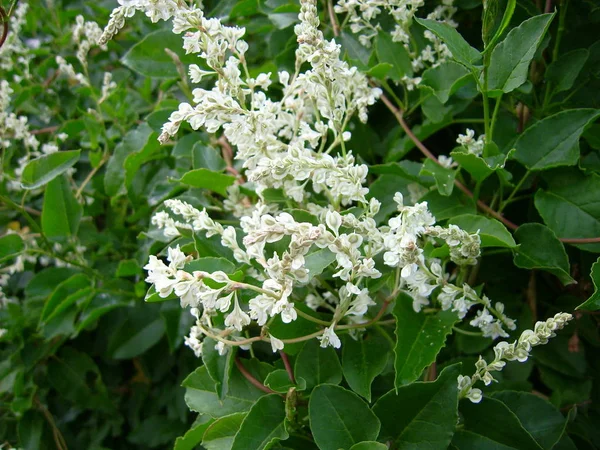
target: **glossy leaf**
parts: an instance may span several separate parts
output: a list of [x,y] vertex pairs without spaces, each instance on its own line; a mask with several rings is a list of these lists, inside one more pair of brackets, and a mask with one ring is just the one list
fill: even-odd
[[480,404],[474,404],[467,400],[463,400],[460,405],[460,411],[464,421],[464,428],[456,432],[451,444],[460,450],[483,448],[494,448],[506,450],[538,450],[542,448],[524,428],[518,418],[504,403],[494,398],[485,397]]
[[562,55],[550,64],[546,70],[545,75],[547,81],[553,84],[552,92],[556,93],[570,90],[571,89],[589,57],[589,52],[585,49],[576,49]]
[[357,339],[348,336],[344,341],[342,347],[342,365],[344,377],[352,390],[366,399],[371,402],[371,385],[375,377],[383,371],[388,361],[389,352],[392,347],[388,339],[383,335],[384,331],[371,330]]
[[184,184],[197,188],[204,188],[225,196],[227,195],[227,187],[231,186],[235,181],[235,177],[228,175],[208,170],[208,169],[201,168],[199,169],[195,169],[186,173],[179,181]]
[[555,275],[560,279],[563,284],[570,284],[575,282],[570,275],[570,268],[569,261],[564,246],[550,229],[541,224],[533,223],[528,223],[519,227],[515,233],[515,238],[519,245],[514,252],[514,262],[517,267],[528,269],[542,269]]
[[45,190],[41,221],[44,234],[49,238],[64,239],[77,234],[83,209],[75,197],[73,190],[66,176],[63,175],[49,182]]
[[511,156],[513,152],[512,150],[507,154],[503,154],[501,153],[484,157],[480,156],[460,150],[455,150],[451,152],[452,158],[459,164],[461,168],[465,169],[476,181],[481,182],[483,181],[496,171],[504,167],[507,159]]
[[186,55],[181,42],[181,37],[172,33],[170,30],[158,30],[148,34],[128,51],[122,59],[123,64],[142,75],[154,78],[174,78],[178,77],[177,69],[174,61],[164,50],[169,49],[177,55],[184,64],[188,64],[197,62],[197,56],[193,54]]
[[25,248],[24,242],[20,235],[16,234],[7,234],[4,236],[0,237],[0,262],[4,261],[11,258],[15,257],[22,252]]
[[451,218],[449,223],[455,224],[462,229],[471,233],[479,232],[481,239],[481,247],[507,247],[512,248],[516,246],[516,242],[503,224],[499,221],[482,216],[478,216],[469,214],[467,214]]
[[48,183],[66,171],[79,161],[81,150],[71,150],[69,151],[60,151],[44,155],[30,161],[23,170],[21,180],[21,184],[24,189],[36,189]]
[[403,44],[398,42],[393,42],[390,34],[383,31],[380,31],[377,36],[375,45],[377,57],[379,62],[391,65],[391,69],[388,76],[394,81],[398,82],[405,76],[412,76],[413,72],[410,57]]
[[318,341],[315,338],[306,342],[296,359],[294,371],[295,376],[303,378],[306,382],[306,387],[309,392],[316,386],[324,383],[339,384],[342,379],[342,368],[335,350],[331,347],[321,348]]
[[278,394],[270,394],[262,397],[256,401],[242,422],[239,431],[235,436],[231,450],[262,450],[268,448],[275,442],[286,439],[289,437],[284,424],[286,418],[285,405],[284,401]]
[[468,44],[463,37],[459,34],[457,30],[446,23],[430,19],[422,19],[414,18],[418,23],[434,33],[447,45],[452,54],[453,59],[470,69],[474,69],[474,65],[481,57],[480,52]]
[[206,337],[203,342],[202,361],[208,372],[215,384],[215,390],[221,400],[226,396],[228,389],[229,379],[234,366],[234,359],[236,355],[235,351],[231,350],[225,355],[220,355],[216,347],[217,341],[210,338]]
[[287,370],[281,369],[276,369],[267,376],[263,383],[274,391],[280,393],[287,393],[290,388],[294,387],[298,391],[302,391],[306,389],[306,382],[303,378],[295,377],[296,384],[291,381]]
[[576,308],[581,309],[593,311],[600,309],[600,257],[592,266],[590,276],[592,280],[594,287],[594,293],[583,303]]
[[575,165],[579,159],[580,153],[578,141],[587,125],[600,116],[600,110],[590,109],[572,109],[555,114],[545,118],[531,126],[521,135],[515,144],[516,151],[515,158],[531,170],[543,170],[553,167]]
[[420,175],[430,175],[435,179],[436,185],[441,195],[448,196],[452,193],[454,186],[454,182],[457,172],[451,169],[443,167],[432,160],[426,158]]
[[327,384],[323,384],[316,387],[312,392],[309,403],[309,410],[310,428],[314,438],[320,450],[337,450],[341,448],[348,448],[357,443],[376,439],[380,429],[380,421],[361,398],[352,392],[338,386]]
[[394,350],[395,358],[394,362],[395,374],[395,384],[396,388],[416,381],[421,375],[424,369],[435,361],[437,355],[444,345],[447,337],[452,331],[452,327],[457,321],[456,313],[451,311],[441,311],[435,314],[426,314],[415,312],[412,306],[413,300],[408,294],[402,294],[397,298],[393,313],[396,318],[396,344]]
[[488,90],[508,93],[521,86],[527,80],[528,70],[530,64],[540,43],[552,21],[554,14],[542,14],[526,20],[508,33],[505,39],[496,46],[492,52],[488,74]]
[[216,420],[208,427],[204,434],[202,441],[202,447],[206,448],[206,450],[231,450],[235,436],[239,430],[246,415],[246,413],[237,413],[233,414],[227,415]]
[[468,81],[471,74],[465,67],[452,61],[446,61],[436,67],[430,68],[424,71],[422,76],[422,80],[419,86],[429,88],[441,103],[445,104],[451,95],[453,94]]
[[[600,236],[600,204],[597,200],[600,192],[600,176],[593,174],[586,174],[574,169],[563,169],[548,173],[544,177],[547,182],[547,189],[539,189],[535,195],[535,205],[547,226],[555,233],[558,238],[594,238]],[[600,244],[596,243],[574,245],[587,251],[600,252]]]
[[418,450],[424,446],[430,450],[446,450],[452,439],[458,419],[458,395],[457,378],[460,372],[457,364],[444,369],[435,382],[416,382],[391,391],[381,397],[374,406],[373,410],[381,422],[381,432],[378,440],[393,442],[394,448]]

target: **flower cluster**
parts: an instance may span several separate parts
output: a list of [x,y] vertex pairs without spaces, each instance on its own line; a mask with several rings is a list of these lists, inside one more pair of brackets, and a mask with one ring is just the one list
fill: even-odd
[[[437,67],[451,57],[451,53],[446,45],[434,34],[426,29],[423,33],[423,37],[428,43],[420,50],[415,48],[415,40],[411,33],[411,26],[418,10],[426,3],[422,0],[339,0],[334,9],[337,14],[346,14],[345,20],[349,22],[351,31],[358,35],[360,43],[369,48],[378,33],[383,32],[377,17],[385,12],[394,20],[395,26],[391,34],[393,41],[402,43],[410,56],[412,68],[415,74],[429,67]],[[442,21],[454,27],[458,26],[452,19],[456,9],[453,5],[453,0],[443,0],[441,5],[436,6],[434,10],[427,15],[427,19]],[[409,91],[414,89],[421,83],[421,77],[405,75],[402,80]]]
[[555,336],[555,331],[562,329],[573,317],[570,313],[558,313],[554,317],[550,318],[545,321],[538,321],[535,325],[533,330],[525,330],[515,342],[511,343],[504,341],[498,343],[494,348],[494,352],[495,358],[491,363],[487,363],[481,356],[476,364],[476,373],[472,376],[458,376],[459,398],[467,398],[474,403],[479,403],[482,398],[482,390],[473,387],[476,382],[482,380],[486,386],[496,381],[490,372],[497,371],[501,371],[506,364],[506,361],[513,361],[526,362],[533,347],[540,345],[546,344],[550,338]]
[[456,141],[460,145],[469,153],[477,156],[481,156],[485,143],[485,135],[480,135],[476,140],[474,130],[470,129],[466,129],[466,135],[460,134]]

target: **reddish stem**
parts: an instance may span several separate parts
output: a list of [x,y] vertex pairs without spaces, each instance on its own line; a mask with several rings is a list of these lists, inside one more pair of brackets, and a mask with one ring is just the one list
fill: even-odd
[[0,38],[0,48],[2,47],[6,40],[8,35],[9,29],[9,25],[8,21],[9,19],[4,10],[1,6],[0,8],[0,19],[1,19],[3,23],[2,24],[3,28],[1,37]]
[[235,357],[235,363],[238,369],[247,380],[253,385],[260,390],[266,393],[270,394],[277,393],[272,390],[254,377],[245,367],[242,363],[239,358]]
[[288,357],[286,353],[283,351],[279,351],[282,360],[289,377],[290,381],[294,384],[296,384],[295,376]]

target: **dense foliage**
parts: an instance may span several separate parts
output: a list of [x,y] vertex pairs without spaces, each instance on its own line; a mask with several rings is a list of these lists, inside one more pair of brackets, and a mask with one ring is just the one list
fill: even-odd
[[476,0],[128,0],[92,2],[65,0],[0,0],[0,449],[144,449],[159,448],[223,450],[296,449],[600,449],[599,408],[600,208],[600,6],[590,1]]

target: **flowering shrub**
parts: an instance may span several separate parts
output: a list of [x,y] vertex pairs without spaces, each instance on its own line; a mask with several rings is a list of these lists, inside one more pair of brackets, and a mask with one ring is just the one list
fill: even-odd
[[260,450],[268,448],[339,450],[426,448],[570,449],[599,447],[596,358],[600,296],[600,124],[600,44],[592,39],[599,9],[595,5],[507,0],[467,1],[259,0],[228,1],[134,0],[81,4],[51,0],[41,9],[22,0],[1,6],[0,144],[2,151],[0,238],[0,403],[2,448],[147,448]]

